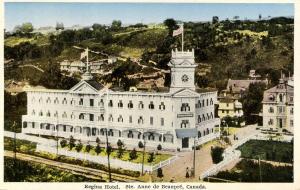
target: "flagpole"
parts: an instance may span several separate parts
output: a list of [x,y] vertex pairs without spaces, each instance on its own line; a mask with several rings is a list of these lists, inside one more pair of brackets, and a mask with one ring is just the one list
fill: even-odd
[[89,65],[88,58],[88,48],[86,49],[87,53],[87,57],[86,55],[87,61],[87,66],[86,70],[88,73],[89,69],[88,67],[89,67],[88,63]]
[[184,50],[184,30],[183,26],[184,24],[182,22],[182,53]]

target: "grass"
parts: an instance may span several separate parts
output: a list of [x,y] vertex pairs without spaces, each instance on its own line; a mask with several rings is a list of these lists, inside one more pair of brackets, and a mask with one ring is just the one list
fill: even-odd
[[143,50],[139,48],[125,47],[124,47],[121,52],[120,55],[124,57],[127,57],[140,58],[143,52]]
[[[219,178],[227,180],[229,180],[237,182],[260,182],[260,177],[259,166],[258,162],[255,162],[251,160],[246,160],[244,159],[238,163],[234,168],[229,171],[222,171],[215,175],[210,177],[212,177]],[[293,182],[293,167],[289,166],[274,166],[268,163],[261,162],[261,178],[262,182]],[[211,179],[208,181],[213,182],[220,182],[219,180]],[[207,181],[207,178],[205,178],[204,181]]]
[[[31,153],[35,151],[36,149],[36,143],[31,142],[29,141],[16,139],[16,145],[17,151],[27,153]],[[14,139],[9,137],[4,137],[4,150],[13,151],[14,149]]]
[[237,149],[241,151],[241,156],[245,158],[258,159],[258,157],[263,160],[275,161],[292,163],[293,157],[293,144],[284,142],[271,141],[257,140],[250,140]]
[[[135,163],[142,163],[142,158],[143,152],[139,151],[137,151],[137,158],[131,161],[129,155],[131,151],[129,150],[125,150],[124,153],[121,158],[118,158],[118,154],[116,149],[114,149],[110,156],[112,157],[110,158],[119,159],[125,161],[129,161]],[[149,163],[148,160],[150,153],[149,152],[145,152],[144,164],[147,165],[153,165],[157,164],[162,161],[169,159],[169,158],[173,156],[169,154],[155,154],[153,162]],[[102,152],[98,155],[103,157],[107,156],[106,152],[104,148],[101,148]],[[97,155],[97,154],[94,149],[95,148],[92,148],[89,153],[91,155]],[[81,152],[86,153],[85,148],[87,146],[83,145]],[[72,151],[76,151],[75,146],[72,150]],[[65,147],[63,148],[69,150],[69,147]]]
[[5,40],[4,42],[5,46],[13,47],[21,43],[26,42],[31,42],[35,39],[34,38],[18,37],[13,36],[11,37],[10,37],[6,39]]
[[260,40],[263,36],[267,37],[268,35],[268,31],[259,32],[255,32],[250,30],[237,30],[235,31],[245,35],[247,34],[248,35],[251,37],[258,37]]

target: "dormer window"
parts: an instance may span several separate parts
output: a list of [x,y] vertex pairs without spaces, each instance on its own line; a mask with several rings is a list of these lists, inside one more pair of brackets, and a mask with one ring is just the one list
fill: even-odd
[[144,107],[144,105],[142,101],[140,101],[138,107],[139,109],[143,109]]
[[123,104],[121,99],[118,103],[118,107],[121,108],[123,108]]
[[164,102],[161,102],[160,106],[159,104],[159,109],[161,110],[165,110],[165,107]]
[[129,109],[133,108],[133,104],[131,100],[130,100],[128,104],[128,108],[131,108]]
[[154,109],[154,105],[152,101],[151,101],[149,105],[149,109]]

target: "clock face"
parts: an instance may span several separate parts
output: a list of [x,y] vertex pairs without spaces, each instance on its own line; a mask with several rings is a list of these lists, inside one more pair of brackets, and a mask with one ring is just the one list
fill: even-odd
[[189,79],[187,75],[183,75],[181,79],[182,79],[183,82],[187,82]]

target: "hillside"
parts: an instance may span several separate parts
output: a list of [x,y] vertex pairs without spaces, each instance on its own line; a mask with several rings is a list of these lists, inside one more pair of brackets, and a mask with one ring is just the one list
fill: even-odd
[[[166,71],[171,49],[181,48],[181,37],[171,37],[172,31],[177,26],[166,23],[167,27],[135,26],[121,27],[117,29],[97,24],[92,25],[93,30],[86,28],[75,30],[67,30],[46,34],[5,34],[5,80],[26,81],[33,85],[40,85],[50,88],[67,88],[81,78],[79,74],[68,76],[59,72],[59,62],[65,60],[79,60],[82,49],[88,47],[99,54],[91,53],[91,60],[103,59],[109,56],[115,56],[119,58],[117,63],[103,67],[103,71],[106,75],[95,75],[103,83],[115,86],[121,85],[127,90],[129,85],[148,85],[151,78],[161,82],[151,85],[158,86],[168,85],[170,76]],[[228,78],[247,78],[250,69],[254,69],[263,76],[268,76],[274,84],[281,71],[293,74],[293,35],[294,27],[292,19],[278,17],[270,20],[253,21],[227,20],[214,23],[201,23],[189,22],[185,23],[185,49],[195,49],[196,60],[199,64],[197,69],[196,80],[199,87],[215,87],[222,91]],[[45,71],[42,75],[33,67],[23,67],[31,64]],[[47,78],[52,78],[50,86]]]

